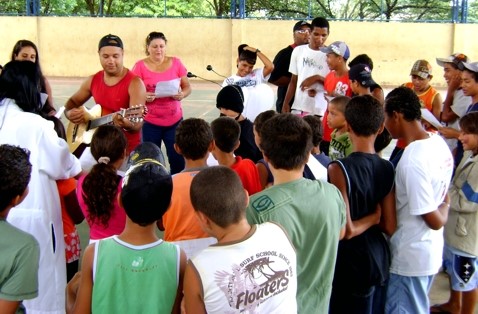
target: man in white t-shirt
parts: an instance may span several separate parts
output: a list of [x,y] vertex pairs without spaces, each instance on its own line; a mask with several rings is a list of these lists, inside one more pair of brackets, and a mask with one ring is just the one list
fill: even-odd
[[460,118],[465,115],[468,108],[472,101],[470,96],[465,96],[461,87],[461,72],[457,66],[462,62],[470,62],[467,56],[461,53],[457,53],[445,58],[436,58],[437,64],[443,67],[444,71],[444,75],[443,76],[447,84],[447,94],[443,104],[443,108],[440,117],[441,122],[447,127],[440,129],[440,133],[445,139],[451,151],[455,149],[460,132],[458,123]]
[[[289,71],[292,75],[284,101],[282,112],[291,112],[303,116],[310,114],[324,115],[327,103],[324,97],[324,91],[323,84],[324,78],[330,71],[326,61],[326,54],[320,51],[329,35],[329,22],[324,18],[318,17],[313,20],[311,24],[311,32],[309,44],[296,47],[292,53]],[[289,103],[295,94],[294,102],[291,109]]]
[[[274,67],[273,63],[269,59],[269,58],[258,49],[252,47],[245,44],[238,45],[237,73],[224,80],[222,86],[233,85],[237,85],[241,87],[244,95],[244,106],[243,115],[253,122],[258,114],[264,111],[272,109],[274,101],[274,95],[272,89],[266,84]],[[262,68],[253,69],[258,57],[265,66]]]
[[453,158],[444,140],[439,136],[425,131],[420,122],[421,117],[420,102],[413,90],[403,87],[398,87],[388,94],[385,103],[385,125],[393,138],[402,138],[406,144],[403,154],[397,164],[395,182],[396,190],[397,229],[390,239],[390,247],[392,255],[389,284],[387,290],[386,313],[428,313],[429,309],[428,293],[432,283],[433,277],[438,271],[442,262],[443,240],[443,226],[448,218],[449,200],[447,193],[453,170]]

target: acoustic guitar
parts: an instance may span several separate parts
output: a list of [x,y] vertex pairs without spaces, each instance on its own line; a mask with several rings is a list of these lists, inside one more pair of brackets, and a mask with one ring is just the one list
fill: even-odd
[[76,155],[78,154],[75,153],[82,144],[86,145],[90,144],[94,131],[94,129],[102,125],[112,123],[115,115],[118,114],[124,118],[134,123],[142,122],[145,113],[144,106],[141,105],[121,110],[101,117],[102,107],[98,104],[89,109],[84,106],[86,123],[75,124],[69,121],[66,134],[70,152]]

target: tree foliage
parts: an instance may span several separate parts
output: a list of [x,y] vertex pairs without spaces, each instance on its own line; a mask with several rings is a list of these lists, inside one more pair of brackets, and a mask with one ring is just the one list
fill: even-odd
[[[245,16],[250,17],[277,19],[310,19],[317,16],[323,16],[331,19],[366,20],[425,20],[448,21],[452,20],[452,10],[451,3],[464,2],[462,0],[326,0],[245,0]],[[197,16],[206,17],[230,17],[231,0],[29,0],[41,2],[41,15],[71,15],[110,16],[191,17]],[[26,11],[26,0],[0,0],[0,14],[24,15]],[[468,21],[476,21],[478,9],[477,0],[468,0]]]

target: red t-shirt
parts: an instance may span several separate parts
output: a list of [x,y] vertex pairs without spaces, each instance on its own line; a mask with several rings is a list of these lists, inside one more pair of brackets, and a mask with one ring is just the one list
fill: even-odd
[[256,166],[253,161],[247,159],[243,159],[239,156],[236,156],[236,162],[230,167],[238,174],[245,189],[248,191],[249,195],[252,195],[262,190],[262,186],[260,180],[259,173]]
[[[128,89],[132,79],[137,76],[135,74],[128,70],[127,74],[116,84],[112,86],[109,86],[104,83],[104,71],[100,71],[93,76],[90,88],[92,96],[97,104],[101,105],[102,109],[102,116],[107,115],[120,110],[129,108],[130,100]],[[125,132],[128,142],[128,146],[127,151],[130,152],[139,144],[141,139],[140,132],[133,133],[129,132]]]
[[[338,78],[335,71],[331,71],[324,79],[324,90],[330,95],[334,94],[338,95],[342,95],[350,97],[353,95],[352,90],[350,87],[350,82],[349,78],[348,73]],[[327,109],[322,120],[323,128],[323,140],[327,142],[331,142],[331,135],[334,130],[328,127],[327,122],[328,111]]]

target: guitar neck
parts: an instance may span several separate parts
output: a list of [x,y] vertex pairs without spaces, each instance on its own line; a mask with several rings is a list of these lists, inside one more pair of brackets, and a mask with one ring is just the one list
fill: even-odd
[[86,131],[88,131],[92,129],[94,129],[102,125],[111,123],[113,120],[114,114],[116,113],[112,113],[89,121],[86,128]]

